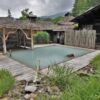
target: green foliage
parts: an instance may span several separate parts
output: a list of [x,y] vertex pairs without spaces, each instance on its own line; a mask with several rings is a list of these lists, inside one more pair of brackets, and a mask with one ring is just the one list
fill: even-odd
[[64,17],[57,17],[52,19],[51,18],[51,23],[52,21],[55,25],[56,24],[60,22],[63,21]]
[[[84,77],[82,78],[77,76],[76,78],[76,76],[73,78],[74,79],[69,81],[71,82],[72,80],[72,84],[73,85],[69,85],[69,88],[64,87],[66,88],[64,90],[58,99],[53,99],[52,96],[47,98],[50,98],[47,100],[100,100],[100,78],[90,77]],[[44,97],[43,99],[39,99],[42,100],[46,100],[48,99]],[[66,84],[67,86],[67,83]]]
[[98,55],[89,63],[95,67],[97,66],[98,68],[100,65],[100,54]]
[[79,27],[79,25],[78,24],[74,24],[74,29],[80,28]]
[[27,20],[27,17],[26,16],[22,16],[18,19],[23,20]]
[[22,16],[19,18],[22,20],[27,20],[28,16],[33,14],[31,10],[30,12],[28,8],[26,8],[22,10],[21,12]]
[[51,22],[55,24],[56,24],[64,20],[64,17],[58,17],[54,18],[38,18],[38,20],[42,21],[46,21]]
[[[52,98],[52,96],[47,96],[49,97],[42,96],[43,99],[39,99],[42,100],[100,100],[100,54],[96,56],[90,63],[91,65],[99,71],[99,77],[94,76],[96,75],[92,76],[94,75],[90,76],[79,76],[76,74],[71,72],[73,71],[71,69],[67,69],[64,67],[57,66],[51,67],[51,71],[50,69],[51,73],[53,71],[52,75],[50,76],[49,77],[49,81],[51,82],[51,86],[52,85],[58,86],[62,93],[61,94],[59,98]],[[97,72],[96,74],[98,74]]]
[[11,73],[6,70],[0,70],[0,97],[1,97],[10,90],[13,86],[15,81],[13,75],[12,77]]
[[96,72],[99,73],[100,73],[100,54],[96,56],[90,63],[90,64],[94,69],[95,67]]
[[99,77],[98,79],[93,77],[89,77],[87,78],[79,79],[75,78],[76,82],[74,82],[72,87],[71,87],[69,91],[66,89],[65,91],[61,96],[60,100],[99,100],[100,98],[99,94],[100,96],[100,81]]
[[51,84],[55,86],[58,86],[61,91],[64,91],[66,89],[64,88],[69,88],[70,84],[71,86],[71,81],[73,80],[73,76],[74,76],[76,75],[74,74],[75,75],[72,74],[72,70],[68,68],[64,67],[56,66],[52,67],[51,68],[52,73],[53,71],[52,77],[51,75],[49,79],[51,83]]
[[38,43],[49,43],[49,41],[50,37],[48,33],[46,32],[40,31],[42,32],[37,32],[34,37],[35,42]]
[[73,8],[73,15],[76,16],[80,15],[81,14],[90,8],[95,6],[96,5],[100,4],[100,0],[76,0]]

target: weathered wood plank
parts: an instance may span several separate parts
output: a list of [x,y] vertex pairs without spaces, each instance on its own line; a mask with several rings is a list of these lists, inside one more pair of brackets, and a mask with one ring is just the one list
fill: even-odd
[[86,30],[85,29],[81,30],[75,31],[77,30],[73,31],[75,30],[66,30],[65,33],[65,44],[68,45],[73,46],[77,46],[81,47],[94,49],[95,47],[96,33],[96,31],[92,30]]
[[28,81],[33,79],[35,76],[35,71],[33,69],[26,66],[16,61],[14,61],[14,60],[2,55],[0,55],[0,69],[5,69],[9,70],[12,74],[14,77],[15,75],[16,80],[19,80],[17,81],[22,80],[24,80],[22,79],[28,80]]

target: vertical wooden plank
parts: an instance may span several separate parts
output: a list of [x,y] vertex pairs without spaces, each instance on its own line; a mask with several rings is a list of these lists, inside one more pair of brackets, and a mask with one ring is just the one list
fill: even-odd
[[65,31],[64,34],[65,34],[64,39],[65,37],[64,41],[64,44],[67,45],[67,31]]
[[93,30],[93,49],[95,49],[96,45],[96,32],[97,31]]
[[88,48],[91,48],[91,30],[89,30],[88,33]]
[[90,48],[94,49],[95,48],[96,36],[96,31],[92,30],[88,30],[84,29],[82,30],[77,30],[79,31],[75,30],[77,31],[71,30],[67,30],[65,33],[65,41],[66,43],[65,42],[66,45],[77,46],[86,48]]
[[2,37],[3,45],[3,51],[5,55],[7,52],[6,39],[6,35],[5,37],[6,31],[5,27],[4,29],[3,27],[3,39]]
[[34,49],[34,45],[33,36],[32,28],[31,30],[31,49]]
[[24,42],[23,40],[24,44],[24,49],[26,46],[26,39],[25,34],[23,38]]

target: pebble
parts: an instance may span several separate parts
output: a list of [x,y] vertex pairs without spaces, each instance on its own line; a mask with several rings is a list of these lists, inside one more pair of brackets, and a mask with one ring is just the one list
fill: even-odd
[[27,94],[23,97],[26,99],[30,99],[30,95],[28,94]]

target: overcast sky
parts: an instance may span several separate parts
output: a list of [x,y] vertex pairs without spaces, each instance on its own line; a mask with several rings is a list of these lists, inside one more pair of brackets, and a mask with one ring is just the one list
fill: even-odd
[[51,15],[62,12],[66,12],[71,10],[73,6],[74,0],[2,0],[2,2],[0,2],[0,16],[7,16],[7,10],[10,9],[13,16],[15,17],[19,17],[20,15],[20,11],[25,8],[29,8],[33,13],[34,14],[38,16],[44,16]]

